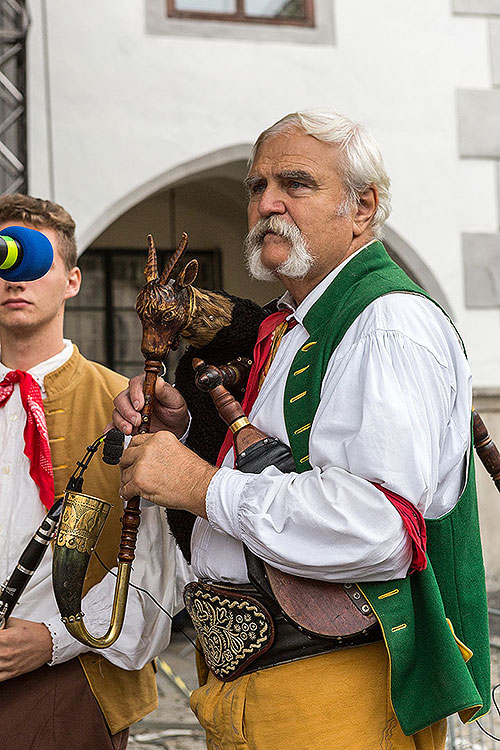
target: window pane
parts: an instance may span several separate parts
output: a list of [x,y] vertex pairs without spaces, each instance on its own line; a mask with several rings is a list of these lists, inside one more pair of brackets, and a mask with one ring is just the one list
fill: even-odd
[[256,16],[274,18],[274,17],[287,18],[303,18],[305,14],[304,4],[303,0],[246,0],[245,5],[245,11],[247,16]]
[[64,331],[65,337],[71,339],[73,343],[77,345],[83,355],[89,359],[95,361],[102,363],[106,363],[105,330],[105,311],[97,311],[73,309],[67,308],[65,312]]
[[176,0],[175,4],[176,10],[181,11],[211,13],[236,13],[236,0]]
[[113,295],[113,306],[120,308],[130,308],[134,309],[137,296],[145,282],[144,275],[144,268],[146,260],[146,253],[137,253],[135,254],[114,252],[112,256],[112,268],[111,275]]
[[[134,309],[130,310],[115,310],[113,315],[114,323],[114,356],[115,362],[134,362],[141,359],[141,351],[142,327],[138,317]],[[141,370],[144,368],[142,364]]]
[[78,295],[67,302],[67,307],[75,308],[82,307],[105,308],[105,300],[104,265],[101,258],[97,258],[94,256],[89,257],[84,254],[79,260],[79,265],[82,271],[82,283],[80,291]]

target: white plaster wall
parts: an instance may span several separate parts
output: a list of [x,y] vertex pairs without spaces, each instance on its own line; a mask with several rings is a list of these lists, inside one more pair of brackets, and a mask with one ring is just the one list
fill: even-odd
[[[464,310],[461,232],[497,232],[495,173],[491,161],[459,160],[457,142],[456,91],[460,88],[486,88],[491,85],[485,19],[453,16],[449,0],[420,0],[417,4],[394,0],[337,0],[334,5],[335,43],[314,45],[231,39],[146,35],[143,0],[47,0],[55,197],[74,214],[84,246],[92,242],[94,228],[116,217],[113,208],[166,172],[214,151],[253,142],[259,131],[290,110],[312,106],[329,105],[365,123],[379,139],[393,183],[392,228],[422,257],[439,279],[469,349],[476,387],[500,385],[500,317],[497,310]],[[32,18],[29,48],[30,117],[30,192],[48,196],[49,182],[41,12],[41,0],[29,1]]]

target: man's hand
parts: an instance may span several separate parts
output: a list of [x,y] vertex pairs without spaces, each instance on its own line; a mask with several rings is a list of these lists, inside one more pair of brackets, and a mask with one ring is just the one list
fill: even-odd
[[[176,389],[161,378],[157,378],[155,386],[155,396],[154,405],[149,432],[153,433],[162,430],[168,430],[179,438],[185,433],[189,420],[187,407],[183,397]],[[114,400],[115,408],[112,415],[113,425],[126,435],[136,434],[137,430],[141,423],[140,412],[144,405],[144,398],[143,389],[144,375],[139,375],[130,380],[128,388],[120,393]]]
[[4,681],[36,669],[52,660],[52,639],[48,629],[43,623],[33,622],[16,618],[9,618],[6,628],[0,631],[0,681]]
[[196,515],[206,518],[205,499],[209,483],[218,469],[207,463],[182,444],[169,432],[157,432],[156,434],[138,435],[132,439],[120,462],[121,474],[120,496],[126,500],[134,496],[139,495],[158,505],[173,508],[185,509]]

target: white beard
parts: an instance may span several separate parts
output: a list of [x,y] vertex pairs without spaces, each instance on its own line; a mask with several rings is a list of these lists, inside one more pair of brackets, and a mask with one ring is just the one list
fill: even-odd
[[[271,215],[270,217],[260,219],[247,235],[244,245],[245,256],[250,275],[257,280],[266,281],[271,281],[280,276],[291,278],[304,278],[311,268],[315,260],[309,249],[307,242],[297,226],[285,221],[281,216]],[[287,239],[290,245],[290,251],[286,260],[273,270],[268,269],[261,261],[261,252],[264,238],[268,230]]]

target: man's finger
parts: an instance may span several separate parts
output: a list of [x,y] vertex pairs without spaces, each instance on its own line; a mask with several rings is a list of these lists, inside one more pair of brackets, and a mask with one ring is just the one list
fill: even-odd
[[131,379],[129,383],[129,396],[130,402],[135,409],[139,411],[143,408],[144,404],[144,400],[143,385],[145,377],[144,375],[138,375]]
[[145,434],[133,436],[128,446],[125,450],[120,461],[120,467],[122,470],[134,463],[138,457],[138,451],[142,445],[150,439],[153,435]]
[[133,431],[134,427],[130,422],[123,418],[119,411],[115,409],[112,414],[112,426],[119,430],[126,435],[131,435]]
[[126,501],[140,494],[133,480],[124,481],[122,480],[119,493],[122,500]]

